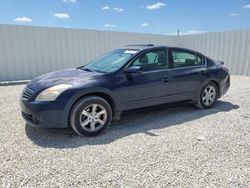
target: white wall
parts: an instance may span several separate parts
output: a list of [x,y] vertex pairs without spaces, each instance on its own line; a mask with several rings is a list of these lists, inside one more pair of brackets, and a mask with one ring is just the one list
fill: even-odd
[[199,34],[179,37],[175,36],[157,35],[133,33],[90,30],[40,27],[10,25],[0,24],[0,81],[7,81],[31,79],[44,73],[60,69],[75,67],[85,64],[94,58],[108,51],[124,46],[128,44],[145,43],[163,44],[173,46],[179,46],[193,49],[201,52],[217,60],[223,60],[229,67],[232,74],[250,75],[250,30],[244,30],[224,32]]
[[86,64],[88,62],[92,59],[106,52],[116,48],[123,47],[128,44],[147,43],[162,44],[177,45],[177,41],[174,37],[162,35],[140,34],[136,33],[114,32],[90,30],[70,29],[59,28],[37,27],[10,25],[0,25],[0,81],[7,81],[31,79],[41,74],[60,69],[75,67]]
[[250,75],[250,29],[246,30],[230,31],[224,32],[220,32],[208,33],[192,35],[183,36],[179,37],[179,46],[189,48],[199,51],[212,58],[216,60],[220,60],[224,61],[229,68],[232,74],[243,75]]

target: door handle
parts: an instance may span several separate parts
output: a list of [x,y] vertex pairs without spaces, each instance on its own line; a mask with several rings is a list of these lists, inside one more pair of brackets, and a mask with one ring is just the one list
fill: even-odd
[[164,82],[168,82],[169,80],[168,81],[168,76],[164,76],[161,80]]
[[205,70],[201,70],[200,73],[202,75],[206,75],[206,71]]

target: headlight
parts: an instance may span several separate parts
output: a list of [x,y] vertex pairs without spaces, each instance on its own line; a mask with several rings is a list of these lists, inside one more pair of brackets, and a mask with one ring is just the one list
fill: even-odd
[[66,84],[59,84],[61,85],[57,85],[49,88],[43,91],[36,97],[35,101],[55,101],[58,96],[63,92],[69,88],[73,86],[72,85]]

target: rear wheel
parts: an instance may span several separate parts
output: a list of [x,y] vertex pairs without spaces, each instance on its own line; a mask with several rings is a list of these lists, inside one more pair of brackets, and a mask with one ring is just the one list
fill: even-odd
[[89,96],[83,98],[76,103],[73,107],[70,114],[70,123],[72,127],[75,131],[77,133],[80,135],[84,135],[93,136],[97,135],[104,131],[110,124],[112,119],[112,111],[110,106],[108,102],[102,98],[95,96]]
[[196,105],[198,107],[202,109],[204,108],[206,109],[212,107],[217,100],[218,96],[218,88],[216,84],[212,82],[209,82],[208,84],[203,87],[200,93],[198,101]]

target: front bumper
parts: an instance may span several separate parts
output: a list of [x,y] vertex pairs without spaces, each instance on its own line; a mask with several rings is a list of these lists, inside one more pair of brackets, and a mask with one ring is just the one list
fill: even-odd
[[66,102],[62,101],[44,102],[29,101],[21,99],[20,102],[21,109],[22,111],[22,115],[27,124],[35,127],[46,128],[64,128],[68,127],[68,110],[66,110]]

